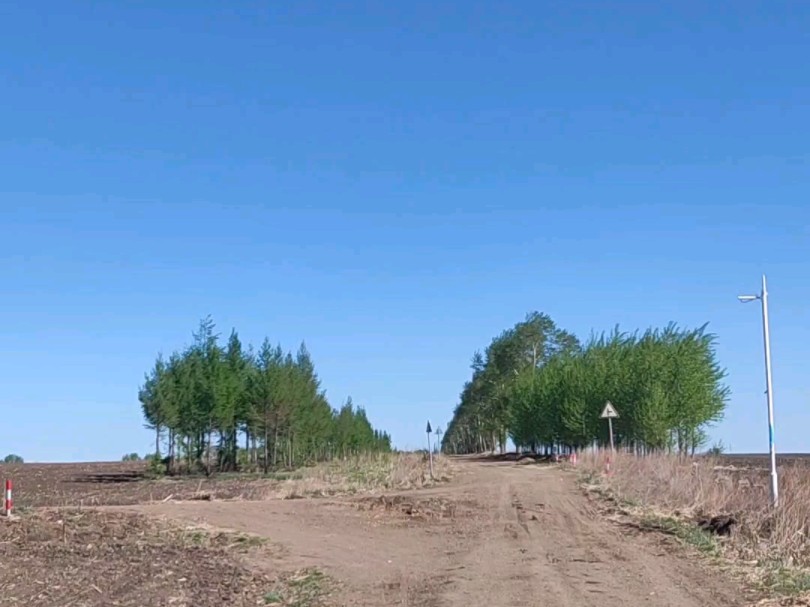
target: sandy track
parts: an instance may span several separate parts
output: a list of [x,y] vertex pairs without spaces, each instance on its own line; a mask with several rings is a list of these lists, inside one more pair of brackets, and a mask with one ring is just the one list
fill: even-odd
[[365,500],[302,500],[251,502],[169,503],[137,507],[139,511],[220,528],[248,532],[267,537],[276,548],[272,555],[258,560],[254,565],[273,571],[317,566],[342,582],[334,602],[347,605],[447,607],[527,605],[549,604],[558,607],[585,607],[606,605],[680,607],[735,607],[747,604],[740,588],[659,538],[626,530],[601,518],[575,486],[574,477],[556,468],[464,461],[459,478],[448,486],[404,494],[384,503]]

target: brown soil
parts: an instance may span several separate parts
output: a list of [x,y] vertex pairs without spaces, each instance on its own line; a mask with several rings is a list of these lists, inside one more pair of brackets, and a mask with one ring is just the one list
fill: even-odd
[[260,599],[272,586],[271,580],[243,565],[238,553],[253,543],[224,534],[212,535],[187,532],[136,514],[65,510],[40,512],[0,522],[0,605],[34,607],[94,607],[109,606],[132,607],[162,607],[168,605],[204,607],[226,605],[243,606],[265,604]]
[[201,477],[176,477],[151,480],[147,477],[146,465],[142,462],[128,463],[114,463],[27,464],[19,465],[0,465],[0,480],[11,478],[14,483],[14,503],[20,509],[36,507],[84,507],[100,505],[129,505],[168,499],[192,499],[204,497],[210,499],[262,499],[271,488],[278,485],[277,481],[237,475],[222,475],[209,478]]
[[339,588],[329,599],[333,605],[452,607],[549,604],[558,607],[581,607],[611,605],[643,605],[667,607],[734,607],[752,603],[735,583],[713,571],[671,539],[627,529],[606,521],[577,489],[574,476],[555,466],[519,466],[512,462],[487,462],[461,459],[459,476],[449,485],[414,492],[369,498],[161,503],[124,509],[185,523],[202,524],[212,528],[246,532],[267,538],[275,550],[251,557],[250,564],[258,575],[272,576],[314,566],[339,582]]

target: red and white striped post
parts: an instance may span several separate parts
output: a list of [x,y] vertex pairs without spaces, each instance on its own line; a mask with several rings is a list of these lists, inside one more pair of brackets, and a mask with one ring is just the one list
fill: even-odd
[[12,516],[13,506],[12,487],[12,482],[9,478],[5,483],[5,497],[4,514],[8,517]]

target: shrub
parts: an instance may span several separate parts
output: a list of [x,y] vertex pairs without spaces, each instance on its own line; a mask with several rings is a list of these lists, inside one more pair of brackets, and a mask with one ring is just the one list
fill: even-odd
[[154,477],[163,477],[167,472],[167,460],[160,457],[159,455],[154,454],[146,457],[147,467],[147,474]]
[[719,456],[725,453],[726,449],[722,441],[719,441],[712,446],[712,447],[707,450],[706,455],[713,456]]

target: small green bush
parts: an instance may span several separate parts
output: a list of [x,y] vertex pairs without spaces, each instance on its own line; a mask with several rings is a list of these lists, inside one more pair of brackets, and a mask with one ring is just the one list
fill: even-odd
[[146,459],[147,463],[147,475],[154,477],[162,477],[166,475],[168,466],[166,461],[157,455],[151,455]]

